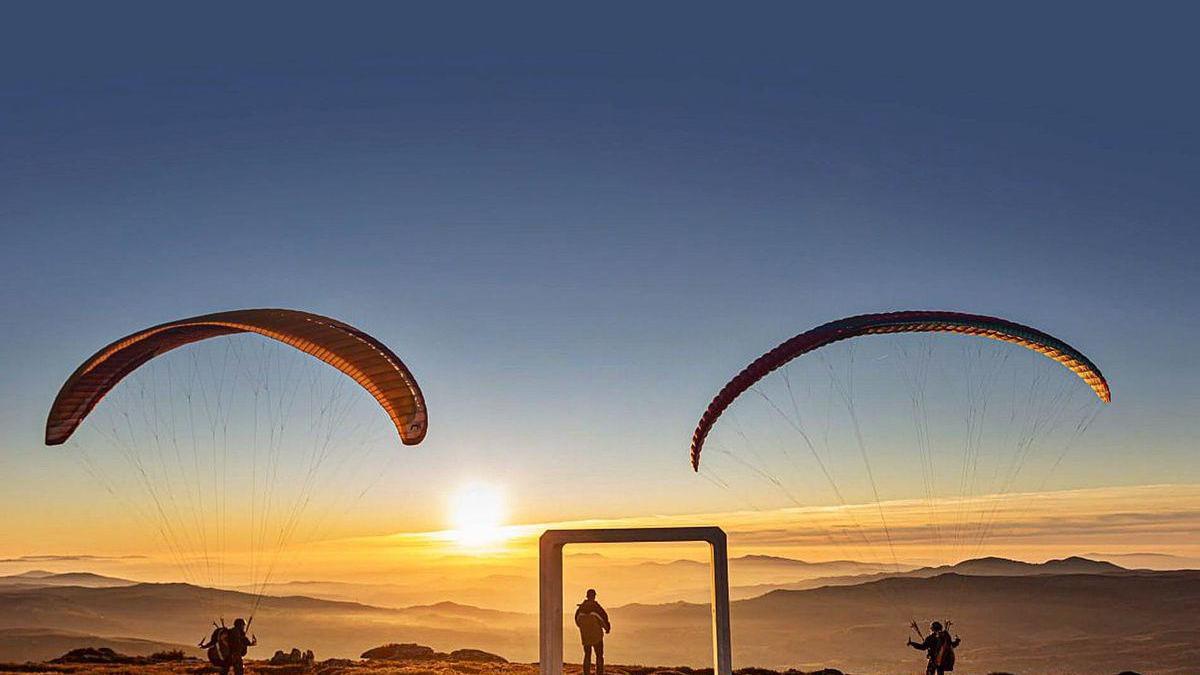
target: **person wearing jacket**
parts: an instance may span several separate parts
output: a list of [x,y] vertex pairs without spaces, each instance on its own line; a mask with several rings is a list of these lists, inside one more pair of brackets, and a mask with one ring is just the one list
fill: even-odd
[[575,614],[575,623],[579,628],[584,651],[583,670],[583,675],[590,675],[592,651],[596,656],[596,675],[604,675],[604,652],[603,639],[605,634],[611,632],[611,626],[607,612],[596,600],[596,590],[588,589],[586,593],[586,599],[578,605]]

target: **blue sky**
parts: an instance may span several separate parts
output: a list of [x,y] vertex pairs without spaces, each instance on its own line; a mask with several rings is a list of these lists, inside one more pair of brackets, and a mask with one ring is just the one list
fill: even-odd
[[19,478],[1,499],[12,508],[45,508],[42,484],[58,470],[40,443],[45,410],[73,366],[106,341],[145,325],[213,310],[255,306],[297,307],[345,319],[379,336],[407,359],[426,390],[432,411],[429,449],[465,472],[594,485],[600,504],[582,505],[514,477],[540,510],[566,518],[668,509],[687,481],[686,453],[691,427],[711,395],[744,363],[786,337],[826,320],[860,312],[912,308],[961,309],[1004,316],[1057,333],[1095,358],[1113,383],[1116,403],[1101,422],[1097,455],[1077,473],[1081,486],[1196,481],[1197,328],[1200,97],[1192,84],[1198,55],[1186,6],[1049,9],[1031,4],[969,9],[947,3],[922,12],[860,5],[835,11],[779,3],[739,7],[664,3],[596,8],[445,6],[437,16],[383,4],[333,10],[216,7],[192,14],[152,5],[11,10],[0,39],[0,261],[2,473]]

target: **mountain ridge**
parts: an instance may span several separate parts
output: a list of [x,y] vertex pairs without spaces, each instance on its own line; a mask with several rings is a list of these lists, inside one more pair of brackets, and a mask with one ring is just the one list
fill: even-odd
[[30,570],[19,574],[0,576],[0,587],[11,586],[73,586],[96,587],[109,587],[133,585],[140,582],[83,571],[67,572],[51,572],[43,570]]
[[851,586],[891,578],[927,578],[949,573],[964,574],[972,576],[1016,576],[1107,573],[1112,575],[1135,572],[1110,562],[1092,560],[1079,556],[1072,556],[1035,563],[994,556],[969,559],[951,565],[929,566],[894,572],[878,572],[866,574],[806,578],[783,584],[772,583],[732,587],[731,594],[737,599],[746,599],[777,590],[803,590],[829,586]]
[[[1163,673],[1186,673],[1183,664],[1200,662],[1200,629],[1190,627],[1187,618],[1200,611],[1200,572],[1135,572],[1116,574],[969,575],[949,572],[930,577],[891,577],[857,585],[783,590],[731,603],[737,665],[804,669],[833,664],[850,672],[897,672],[912,668],[913,653],[898,646],[910,620],[952,619],[965,641],[960,655],[968,671],[1049,672],[1055,661],[1079,663],[1079,673],[1117,672],[1133,665]],[[328,657],[354,658],[365,649],[391,642],[417,642],[446,653],[466,644],[519,662],[537,659],[537,614],[486,609],[449,601],[397,609],[297,596],[263,597],[253,623],[260,641],[255,657],[298,646]],[[0,630],[72,631],[89,635],[131,635],[163,643],[192,644],[209,631],[220,607],[234,608],[227,619],[253,606],[256,599],[248,594],[181,583],[146,584],[115,588],[45,587],[0,592]],[[711,649],[711,610],[706,603],[677,602],[661,604],[632,603],[608,607],[614,628],[608,647],[613,661],[707,665]],[[567,636],[575,629],[568,614],[563,617]],[[10,660],[0,649],[0,661]]]

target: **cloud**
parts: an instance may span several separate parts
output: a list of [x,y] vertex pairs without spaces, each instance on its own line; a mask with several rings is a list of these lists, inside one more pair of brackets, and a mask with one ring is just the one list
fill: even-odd
[[7,558],[0,558],[0,563],[42,563],[65,562],[96,562],[147,559],[145,555],[121,555],[117,556],[79,554],[75,555],[29,555]]
[[987,547],[1062,546],[1068,548],[1084,542],[1125,546],[1144,544],[1163,551],[1183,546],[1178,552],[1189,553],[1196,544],[1194,533],[1200,529],[1200,486],[1137,486],[1009,495],[949,501],[933,505],[919,500],[887,502],[877,505],[859,505],[836,509],[785,509],[744,514],[713,514],[709,517],[725,527],[733,544],[754,547],[792,547],[847,543],[873,548],[889,540],[894,547],[937,549],[939,538],[950,532],[977,543],[967,549]]
[[[936,505],[920,499],[843,506],[799,507],[754,511],[714,512],[510,526],[506,554],[518,557],[537,556],[537,539],[545,529],[718,525],[727,532],[733,554],[767,553],[812,560],[847,559],[891,562],[895,556],[908,561],[951,562],[981,555],[1036,558],[1059,557],[1102,548],[1119,553],[1148,550],[1194,557],[1200,550],[1193,533],[1200,530],[1200,485],[1104,487],[1100,488],[941,500]],[[360,550],[364,556],[387,556],[398,565],[417,564],[417,558],[453,554],[446,533],[428,531],[323,543],[342,560],[348,550]],[[616,555],[636,555],[635,551],[612,551]]]
[[[504,528],[508,539],[487,552],[458,548],[450,531],[410,532],[309,542],[290,551],[288,568],[277,573],[281,579],[295,571],[332,578],[354,578],[369,574],[410,578],[422,571],[444,575],[449,569],[493,572],[525,572],[538,553],[537,539],[547,529],[718,525],[729,535],[731,555],[766,554],[816,561],[851,560],[874,563],[942,564],[987,555],[1038,561],[1101,550],[1114,554],[1153,552],[1195,558],[1200,556],[1200,485],[1149,485],[1032,493],[940,501],[936,505],[920,499],[840,506],[797,507],[757,511],[731,511],[511,525]],[[677,547],[642,544],[605,548],[606,557],[656,559],[688,557]],[[0,562],[17,562],[110,561],[136,559],[143,556],[45,555],[6,559]],[[179,576],[179,561],[151,557],[142,574],[169,579]],[[222,562],[231,577],[249,574],[248,560],[235,553]]]

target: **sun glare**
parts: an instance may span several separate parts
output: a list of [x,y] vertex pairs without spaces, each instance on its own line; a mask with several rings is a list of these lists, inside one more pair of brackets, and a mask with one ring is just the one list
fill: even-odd
[[484,484],[472,484],[461,489],[454,499],[452,514],[455,540],[462,546],[476,548],[496,544],[505,538],[505,531],[503,527],[504,513],[503,495],[496,487]]

